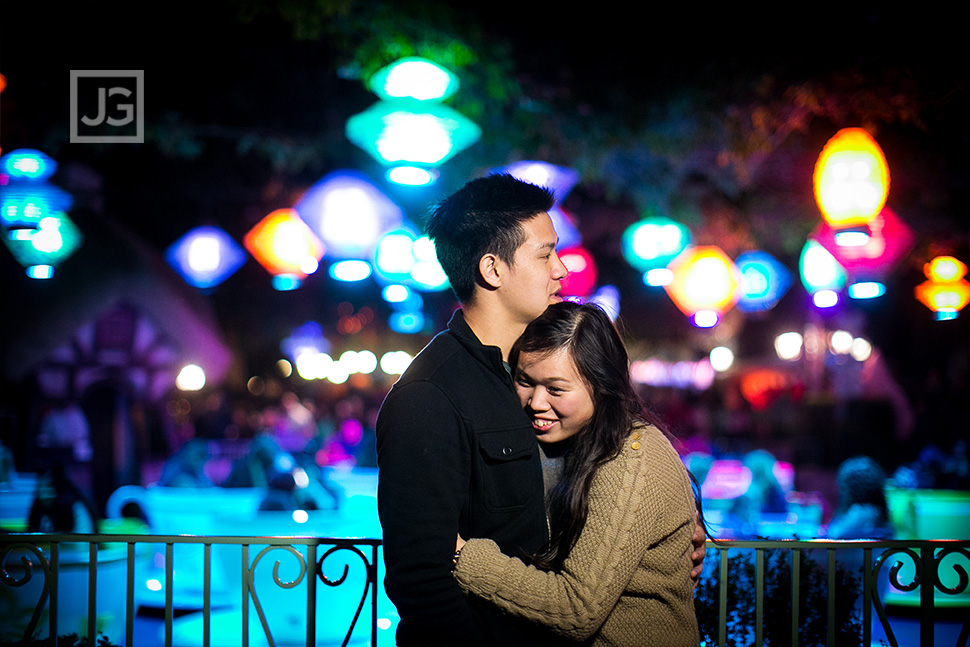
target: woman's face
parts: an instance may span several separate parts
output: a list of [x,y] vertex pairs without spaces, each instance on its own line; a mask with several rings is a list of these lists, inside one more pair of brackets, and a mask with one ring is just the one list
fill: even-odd
[[556,443],[574,436],[588,424],[594,412],[594,404],[591,391],[579,374],[571,357],[565,348],[548,354],[520,353],[515,374],[516,389],[523,407],[532,420],[537,439],[545,443]]

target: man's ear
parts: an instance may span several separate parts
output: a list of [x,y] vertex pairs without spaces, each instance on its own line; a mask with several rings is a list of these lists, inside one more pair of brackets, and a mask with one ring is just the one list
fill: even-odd
[[501,286],[504,275],[504,266],[496,255],[492,253],[486,253],[480,259],[478,268],[480,276],[487,286],[493,288],[497,288]]

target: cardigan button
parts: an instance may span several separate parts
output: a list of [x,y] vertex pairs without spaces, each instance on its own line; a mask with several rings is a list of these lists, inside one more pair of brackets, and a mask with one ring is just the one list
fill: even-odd
[[635,450],[639,450],[641,448],[641,444],[638,442],[634,442],[631,444],[631,448]]
[[513,452],[513,450],[511,446],[507,446],[502,449],[502,451],[503,455],[508,456]]

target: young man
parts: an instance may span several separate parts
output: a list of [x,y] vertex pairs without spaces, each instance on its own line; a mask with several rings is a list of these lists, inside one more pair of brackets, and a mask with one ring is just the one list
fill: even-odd
[[402,645],[552,645],[557,639],[543,629],[505,616],[484,602],[463,596],[451,573],[456,537],[486,537],[495,541],[506,555],[529,556],[548,540],[540,458],[531,422],[520,405],[506,364],[511,346],[531,321],[559,299],[560,281],[568,273],[556,253],[557,236],[547,212],[554,202],[550,192],[506,175],[495,175],[471,181],[433,208],[426,227],[461,307],[452,317],[447,330],[437,335],[416,358],[385,399],[376,424],[379,473],[378,507],[384,535],[385,588],[401,617],[396,640]]
[[531,422],[520,405],[505,364],[513,342],[549,304],[559,301],[560,280],[568,273],[555,252],[557,236],[547,212],[554,200],[549,192],[506,175],[495,175],[472,181],[432,209],[426,228],[462,309],[456,311],[448,326],[418,355],[384,401],[377,422],[379,478],[378,505],[383,530],[387,593],[400,613],[398,644],[540,644],[547,641],[526,625],[504,618],[492,607],[463,596],[451,574],[456,535],[493,538],[510,555],[530,555],[545,543],[547,535],[540,462]]

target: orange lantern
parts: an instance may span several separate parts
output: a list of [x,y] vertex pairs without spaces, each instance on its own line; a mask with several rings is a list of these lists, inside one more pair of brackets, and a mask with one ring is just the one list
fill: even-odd
[[692,322],[699,327],[709,327],[715,325],[719,317],[736,303],[742,281],[742,274],[732,261],[718,246],[701,246],[687,248],[667,266],[673,275],[672,281],[663,287],[677,307],[688,316],[692,317]]
[[966,265],[955,258],[948,256],[941,256],[924,265],[924,272],[928,280],[918,285],[914,290],[916,298],[934,312],[937,320],[955,319],[960,311],[970,303],[970,284],[962,277],[966,275],[968,269]]
[[267,271],[276,276],[288,275],[301,280],[316,271],[324,252],[324,246],[308,226],[301,220],[294,209],[279,209],[269,214],[246,234],[243,241],[245,247]]
[[890,182],[888,166],[882,150],[871,136],[862,128],[847,128],[839,131],[826,144],[820,154],[815,167],[813,179],[814,193],[824,219],[835,229],[862,227],[878,215],[885,204]]

